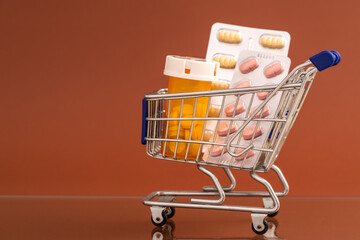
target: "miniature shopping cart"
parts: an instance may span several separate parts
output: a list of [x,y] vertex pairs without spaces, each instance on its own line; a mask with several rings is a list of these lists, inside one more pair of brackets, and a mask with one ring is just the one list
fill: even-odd
[[[251,212],[252,224],[253,231],[258,234],[264,234],[268,229],[268,223],[265,216],[273,217],[278,213],[280,206],[278,197],[287,195],[289,187],[284,176],[279,168],[274,164],[305,99],[317,72],[338,64],[341,58],[337,51],[323,51],[297,67],[277,85],[198,92],[192,92],[168,94],[166,89],[162,89],[150,94],[145,95],[143,102],[143,110],[142,143],[146,145],[146,151],[149,156],[161,159],[196,164],[199,170],[211,178],[215,186],[205,186],[202,191],[157,191],[152,193],[143,200],[144,204],[150,206],[152,215],[151,220],[157,226],[163,226],[175,213],[175,208],[189,208],[243,211]],[[190,132],[191,132],[195,121],[216,122],[215,135],[216,135],[220,121],[241,122],[242,124],[235,133],[227,136],[225,143],[220,143],[212,139],[204,139],[205,127],[202,133],[201,140],[179,139],[179,132],[176,138],[166,138],[168,130],[168,122],[176,120],[180,126],[181,121],[192,121]],[[237,96],[250,95],[253,100],[257,92],[268,92],[267,98],[250,114],[252,100],[244,117],[221,117],[222,115],[215,117],[208,117],[211,99],[217,97],[222,97],[222,102],[220,112],[223,112],[225,99],[230,96]],[[212,162],[205,158],[203,150],[199,150],[196,159],[187,159],[189,147],[187,147],[185,155],[181,157],[175,153],[179,144],[198,144],[204,149],[212,149],[216,146],[223,147],[222,156],[226,150],[233,158],[244,156],[240,164],[234,160],[226,162],[222,161]],[[255,132],[247,145],[240,145],[235,141],[249,124],[255,124],[257,128],[263,121],[271,124],[270,130],[267,135],[262,147],[254,146]],[[237,169],[250,171],[250,176],[255,180],[265,186],[267,192],[253,191],[234,191],[236,181],[230,169]],[[194,99],[194,113],[192,117],[169,118],[169,109],[172,101],[181,101],[181,110],[186,99]],[[263,197],[263,207],[223,205],[226,197],[239,197],[242,196]],[[271,169],[276,173],[284,188],[282,192],[275,192],[270,183],[256,173],[261,172],[267,172]],[[262,114],[266,105],[277,93],[281,95],[280,101],[273,117],[262,118]],[[230,186],[221,186],[217,177],[205,166],[214,166],[223,168],[230,181]],[[195,113],[197,100],[204,97],[209,98],[206,117],[196,117]],[[250,151],[258,152],[256,160],[251,166],[245,164]],[[173,155],[165,154],[164,144],[175,144],[175,151]],[[189,197],[190,201],[177,202],[174,197]]]

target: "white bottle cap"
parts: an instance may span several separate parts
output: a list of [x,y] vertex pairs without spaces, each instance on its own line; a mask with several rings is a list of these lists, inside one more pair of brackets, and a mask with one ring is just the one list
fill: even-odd
[[165,68],[164,71],[164,75],[181,78],[194,80],[207,81],[213,81],[218,79],[216,75],[218,70],[219,64],[218,62],[208,62],[204,59],[187,57],[176,56],[172,55],[168,55],[166,58]]

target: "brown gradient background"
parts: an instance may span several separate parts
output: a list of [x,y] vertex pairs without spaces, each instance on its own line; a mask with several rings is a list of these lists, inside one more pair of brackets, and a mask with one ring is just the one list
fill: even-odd
[[[359,19],[359,1],[230,1],[9,1],[0,1],[0,194],[16,194],[137,195],[144,195],[155,190],[198,189],[204,184],[209,184],[209,180],[192,165],[152,159],[146,155],[144,146],[140,145],[141,103],[143,95],[153,90],[167,86],[167,78],[162,75],[166,55],[174,54],[198,57],[205,57],[211,25],[217,21],[245,26],[289,31],[292,37],[289,55],[292,60],[292,68],[319,51],[337,49],[343,58],[339,66],[318,74],[309,95],[277,162],[287,177],[291,188],[290,195],[339,195],[360,196],[359,177],[360,118],[359,109]],[[237,171],[238,183],[244,189],[258,188],[251,181],[247,172]]]

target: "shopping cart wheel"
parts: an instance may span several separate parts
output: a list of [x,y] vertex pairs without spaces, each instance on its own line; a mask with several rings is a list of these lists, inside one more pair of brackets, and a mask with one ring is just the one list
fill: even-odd
[[267,216],[270,217],[275,217],[278,213],[280,211],[276,211],[276,212],[268,214]]
[[168,219],[171,219],[175,214],[175,208],[171,207],[167,208],[166,207],[165,211]]
[[153,216],[152,214],[151,219],[152,223],[156,226],[160,227],[166,224],[166,223],[168,219],[166,214],[165,211],[162,211],[161,214],[161,216]]
[[254,225],[252,222],[252,229],[254,233],[261,235],[267,232],[267,231],[269,227],[268,223],[266,219],[264,219],[263,222],[263,226],[259,225],[258,224],[255,228]]
[[[263,197],[263,201],[265,209],[266,208],[273,208],[274,206],[273,200],[269,197]],[[276,212],[267,214],[268,217],[275,217],[278,213],[279,211]]]

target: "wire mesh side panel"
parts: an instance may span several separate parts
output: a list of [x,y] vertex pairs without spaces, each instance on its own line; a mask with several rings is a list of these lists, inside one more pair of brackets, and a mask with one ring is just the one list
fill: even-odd
[[205,128],[205,125],[207,120],[210,102],[210,97],[193,97],[187,98],[170,98],[154,100],[149,100],[148,125],[149,129],[147,136],[148,154],[154,157],[158,157],[172,160],[197,161],[201,160],[203,144],[208,141],[209,135]]
[[[163,116],[163,101],[161,100],[149,100],[147,101],[148,107],[148,112],[147,114],[149,118],[154,119],[152,120],[148,120],[147,123],[147,132],[146,136],[149,138],[153,139],[157,139],[161,137],[162,131],[162,122],[161,120]],[[160,150],[161,145],[161,141],[157,141],[152,140],[148,141],[147,141],[146,145],[147,153],[151,156],[155,156]]]
[[268,170],[272,165],[275,161],[279,154],[297,117],[299,113],[303,103],[309,91],[316,74],[316,69],[310,66],[306,71],[302,71],[295,75],[292,81],[294,82],[296,81],[301,83],[301,87],[296,90],[290,91],[283,94],[282,98],[283,102],[287,103],[283,109],[280,108],[281,104],[279,106],[279,115],[286,118],[286,122],[273,126],[273,132],[268,141],[269,148],[273,148],[273,153],[267,156],[263,156],[264,168]]
[[263,107],[260,112],[256,114],[255,118],[242,130],[239,132],[238,137],[234,139],[233,150],[237,153],[244,152],[237,157],[233,157],[227,152],[227,148],[219,144],[227,144],[233,134],[238,131],[247,119],[254,114],[254,110],[258,108],[255,103],[255,100],[259,91],[254,91],[254,92],[242,94],[238,94],[234,96],[228,96],[228,98],[232,98],[233,105],[225,104],[225,114],[222,107],[221,112],[226,117],[225,120],[217,121],[214,134],[213,145],[206,150],[205,148],[204,160],[208,162],[232,168],[237,168],[247,170],[253,170],[257,164],[257,160],[262,152],[272,151],[262,147],[262,143],[266,138],[271,123],[276,120],[270,114],[268,106]]
[[[289,79],[289,83],[296,83],[289,87],[285,86],[276,93],[274,101],[278,104],[276,109],[269,109],[266,104],[259,112],[255,113],[259,107],[254,100],[257,94],[266,92],[270,94],[276,87],[249,88],[237,91],[215,91],[216,95],[210,92],[206,94],[166,94],[147,100],[148,104],[147,131],[147,152],[151,157],[177,161],[255,171],[267,171],[274,162],[282,146],[306,95],[314,75],[309,76],[306,71],[299,70]],[[230,150],[240,155],[233,158],[227,151],[226,145],[233,134],[237,133],[240,128],[239,137],[233,142]],[[214,97],[221,98],[221,104],[216,106],[210,103]],[[247,125],[243,127],[245,121],[250,120],[249,117],[254,117]]]

